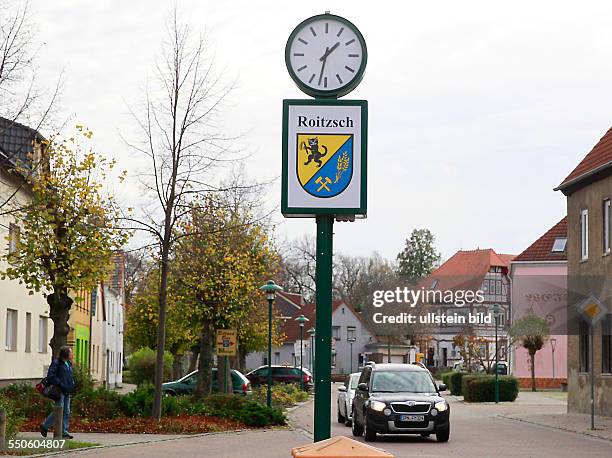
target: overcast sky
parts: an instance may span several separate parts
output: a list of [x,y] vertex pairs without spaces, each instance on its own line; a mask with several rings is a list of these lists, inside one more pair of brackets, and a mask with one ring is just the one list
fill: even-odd
[[[284,64],[284,48],[290,32],[303,19],[329,10],[350,20],[363,32],[369,51],[368,69],[360,86],[346,97],[369,100],[369,210],[367,220],[335,224],[335,250],[354,255],[367,255],[376,250],[386,257],[394,257],[413,228],[431,228],[445,259],[459,249],[492,248],[499,252],[518,254],[566,214],[563,194],[552,191],[611,126],[612,82],[612,2],[515,1],[511,2],[403,1],[399,2],[317,1],[300,2],[180,0],[179,9],[195,28],[205,29],[220,66],[225,68],[228,79],[239,78],[224,120],[227,133],[247,132],[240,143],[253,153],[246,166],[250,177],[265,179],[281,175],[281,99],[305,97],[291,81]],[[119,135],[135,132],[126,106],[137,105],[160,48],[165,22],[174,2],[158,0],[32,0],[43,46],[39,61],[42,78],[51,85],[63,69],[67,74],[61,106],[64,114],[94,130],[96,148],[116,158],[126,170],[136,167]],[[284,219],[277,210],[278,233],[287,239],[315,234],[315,220]],[[280,181],[268,193],[269,207],[280,205]]]

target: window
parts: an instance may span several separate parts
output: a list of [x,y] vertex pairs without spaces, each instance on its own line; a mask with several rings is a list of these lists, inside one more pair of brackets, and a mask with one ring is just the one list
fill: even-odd
[[19,241],[20,235],[20,227],[16,225],[11,223],[10,225],[9,223],[9,254],[15,253],[17,250],[17,246]]
[[340,330],[340,326],[332,326],[332,337],[336,340],[340,340],[341,338]]
[[352,326],[348,326],[347,329],[347,340],[356,340],[356,327]]
[[39,332],[38,351],[41,353],[47,353],[48,343],[48,318],[44,316],[39,316]]
[[602,373],[612,373],[612,315],[609,314],[602,322]]
[[7,309],[6,324],[6,332],[5,349],[11,351],[17,351],[17,321],[18,319],[17,310]]
[[276,364],[280,364],[280,352],[275,352],[274,355],[274,363]]
[[430,289],[435,289],[438,283],[438,279],[434,279],[431,285]]
[[565,237],[557,237],[559,238],[555,238],[551,252],[556,253],[560,253],[565,251],[566,246],[567,242],[567,238]]
[[579,331],[579,372],[589,372],[589,356],[590,358],[589,350],[589,326],[585,323],[581,321]]
[[603,224],[603,253],[606,254],[610,253],[610,199],[605,199],[603,202],[603,216],[602,220]]
[[32,316],[30,312],[26,313],[26,329],[25,333],[26,335],[25,348],[25,352],[31,352],[31,332]]
[[581,241],[581,260],[588,260],[588,209],[582,209],[580,215],[580,219]]
[[336,365],[337,359],[337,355],[336,353],[332,353],[331,364],[332,367],[335,367]]

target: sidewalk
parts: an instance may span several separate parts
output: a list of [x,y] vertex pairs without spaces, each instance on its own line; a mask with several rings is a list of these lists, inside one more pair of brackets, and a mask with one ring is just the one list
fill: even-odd
[[[311,443],[311,439],[296,431],[288,429],[267,429],[265,430],[250,430],[192,435],[161,435],[84,433],[75,435],[75,440],[101,444],[101,446],[76,450],[69,452],[61,452],[61,455],[78,454],[78,456],[89,455],[100,457],[125,458],[141,457],[146,458],[156,457],[165,458],[176,456],[196,456],[210,458],[251,458],[255,456],[264,456],[268,458],[288,458],[291,448]],[[31,433],[24,433],[21,437],[41,437]],[[261,454],[265,449],[265,455]]]
[[590,415],[584,414],[563,413],[561,414],[499,414],[500,417],[509,419],[563,430],[595,437],[612,441],[612,417],[595,417],[595,424],[596,430],[590,430]]

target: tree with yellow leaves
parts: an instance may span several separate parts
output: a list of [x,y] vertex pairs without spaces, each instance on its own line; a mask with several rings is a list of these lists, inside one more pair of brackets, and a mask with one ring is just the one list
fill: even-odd
[[[267,279],[276,276],[278,269],[278,256],[263,225],[253,222],[252,216],[239,207],[233,207],[221,198],[210,196],[192,207],[189,219],[179,229],[190,237],[179,238],[174,259],[175,269],[177,310],[181,310],[181,316],[192,323],[199,331],[200,353],[198,394],[202,395],[210,392],[215,333],[216,329],[238,329],[238,346],[244,355],[249,351],[260,350],[266,346],[265,337],[267,331],[264,299],[257,288]],[[222,376],[222,369],[217,372]]]
[[32,194],[32,202],[14,215],[20,228],[20,238],[14,251],[4,256],[10,265],[2,274],[3,278],[16,279],[25,284],[31,294],[42,291],[50,307],[50,316],[54,324],[54,334],[50,342],[54,357],[58,355],[60,347],[67,344],[69,310],[73,302],[68,292],[79,289],[92,289],[105,277],[111,265],[113,253],[126,242],[126,233],[117,228],[118,211],[114,198],[104,193],[102,186],[115,163],[103,158],[86,145],[92,134],[89,130],[77,125],[77,135],[68,139],[55,138],[46,145],[42,167],[28,179]]

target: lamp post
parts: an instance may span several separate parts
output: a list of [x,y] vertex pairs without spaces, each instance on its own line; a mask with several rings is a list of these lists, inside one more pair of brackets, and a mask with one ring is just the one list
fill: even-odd
[[352,369],[353,367],[352,362],[353,364],[353,344],[356,340],[356,338],[354,337],[347,339],[350,345],[350,373],[354,372],[353,371]]
[[556,338],[551,338],[550,340],[552,352],[552,373],[553,383],[554,385],[555,373],[555,361],[554,354],[556,346]]
[[300,386],[303,391],[304,385],[303,362],[303,339],[304,323],[310,320],[303,315],[299,315],[295,320],[299,323],[300,333]]
[[501,311],[499,304],[494,304],[492,307],[495,320],[495,381],[495,396],[494,398],[496,405],[499,401],[499,395],[498,362],[498,330],[499,316]]
[[306,331],[310,334],[310,338],[311,342],[310,347],[310,370],[313,376],[313,378],[315,377],[314,370],[314,342],[316,329],[313,327]]
[[260,287],[259,289],[265,292],[268,303],[268,363],[267,386],[267,406],[271,408],[272,395],[271,391],[272,379],[271,356],[272,348],[272,306],[277,292],[282,291],[282,287],[276,285],[273,280],[268,280],[266,284]]

